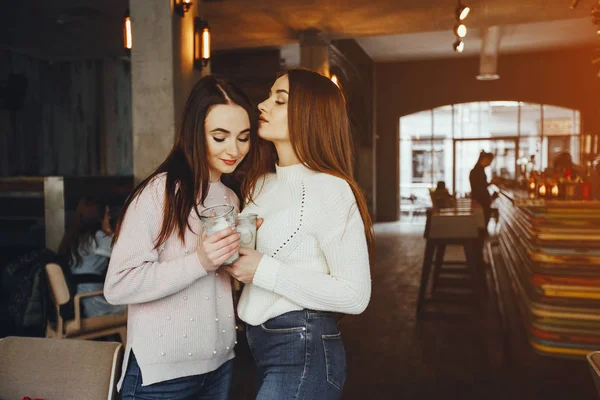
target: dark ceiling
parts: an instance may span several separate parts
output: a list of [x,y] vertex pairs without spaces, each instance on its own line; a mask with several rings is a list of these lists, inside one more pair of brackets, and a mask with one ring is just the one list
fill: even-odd
[[[323,31],[331,38],[357,38],[381,35],[390,35],[451,30],[454,24],[454,11],[457,1],[453,0],[226,0],[218,1],[194,0],[194,7],[199,7],[199,14],[210,23],[213,36],[213,46],[215,50],[258,47],[270,47],[297,42],[301,30],[313,28]],[[129,0],[0,0],[0,46],[39,58],[53,60],[110,57],[123,56],[122,25]],[[570,0],[461,0],[473,10],[468,22],[470,28],[482,28],[494,25],[524,24],[589,16],[589,8],[598,0],[581,0],[579,8],[575,11],[569,10]]]
[[38,0],[16,1],[0,0],[0,46],[38,58],[52,60],[111,57],[123,56],[122,32],[123,20],[128,4],[128,0]]

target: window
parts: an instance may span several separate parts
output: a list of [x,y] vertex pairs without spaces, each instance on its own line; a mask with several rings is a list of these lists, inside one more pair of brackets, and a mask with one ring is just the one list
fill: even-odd
[[474,165],[481,149],[495,154],[495,160],[490,169],[491,175],[514,179],[523,171],[533,168],[539,170],[551,165],[558,152],[569,151],[577,164],[581,161],[581,145],[585,154],[596,146],[591,136],[580,139],[580,111],[560,107],[512,101],[492,101],[454,104],[423,111],[400,118],[400,191],[402,197],[415,196],[425,201],[429,199],[428,189],[434,187],[438,181],[444,181],[450,191],[460,195],[469,193],[468,173]]

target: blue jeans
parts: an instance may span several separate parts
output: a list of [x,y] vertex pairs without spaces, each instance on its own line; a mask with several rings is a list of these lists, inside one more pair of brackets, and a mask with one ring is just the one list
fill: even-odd
[[152,385],[142,386],[142,378],[140,369],[133,352],[131,352],[126,373],[122,387],[122,400],[152,400],[156,399],[183,400],[229,400],[231,392],[232,374],[233,360],[229,360],[216,370],[208,373],[174,379],[153,384]]
[[258,369],[257,374],[257,400],[336,400],[340,398],[346,375],[346,360],[344,346],[337,328],[335,318],[331,313],[305,310],[286,313],[269,320],[259,326],[248,325],[246,331],[248,342]]

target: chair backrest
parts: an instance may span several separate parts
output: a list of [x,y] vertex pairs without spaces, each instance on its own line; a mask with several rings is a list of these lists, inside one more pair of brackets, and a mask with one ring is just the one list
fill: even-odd
[[483,225],[483,216],[476,212],[453,210],[442,210],[440,211],[432,209],[427,216],[425,235],[426,238],[437,239],[477,239],[479,236],[479,230]]
[[20,337],[8,337],[0,341],[0,399],[21,399],[26,396],[33,398],[54,399],[65,399],[110,400],[115,398],[116,384],[120,371],[123,350],[121,343],[92,341],[72,339],[51,339]]
[[46,271],[51,290],[52,296],[57,306],[65,305],[70,299],[70,295],[66,280],[63,272],[61,268],[58,264],[54,263],[50,263],[46,265]]
[[596,351],[588,354],[587,358],[589,365],[594,381],[599,397],[600,395],[600,351]]

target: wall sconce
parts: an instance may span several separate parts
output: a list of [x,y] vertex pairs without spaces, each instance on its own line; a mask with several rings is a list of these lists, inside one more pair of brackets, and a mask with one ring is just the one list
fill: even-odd
[[332,74],[330,79],[331,79],[332,82],[339,88],[340,88],[340,83],[338,78],[336,74]]
[[132,47],[132,32],[131,19],[129,15],[129,10],[127,10],[126,13],[124,20],[123,31],[123,39],[124,47],[128,55],[130,54]]
[[182,17],[183,17],[185,13],[189,11],[190,7],[194,4],[189,0],[173,0],[173,8],[176,13]]
[[194,50],[194,65],[196,68],[201,70],[203,66],[207,65],[211,57],[210,50],[210,43],[211,39],[210,34],[210,29],[208,23],[198,18],[194,18],[194,38],[193,42]]
[[342,87],[342,82],[344,81],[345,82],[346,77],[347,77],[343,69],[339,66],[334,64],[330,66],[330,74],[329,78],[341,91]]

